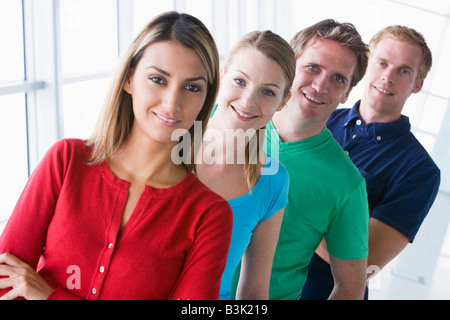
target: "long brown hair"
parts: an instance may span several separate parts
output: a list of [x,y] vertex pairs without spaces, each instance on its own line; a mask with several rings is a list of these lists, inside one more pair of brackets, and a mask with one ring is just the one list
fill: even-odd
[[[186,47],[196,51],[203,63],[207,72],[208,80],[207,95],[203,106],[196,120],[202,122],[202,128],[205,128],[217,96],[219,84],[219,56],[215,42],[209,31],[200,20],[188,14],[182,14],[175,12],[166,12],[156,17],[147,24],[132,42],[121,58],[104,103],[102,111],[93,134],[86,144],[93,149],[88,163],[94,165],[109,159],[126,141],[131,131],[134,120],[131,96],[124,89],[124,85],[133,73],[147,47],[153,43],[165,41],[175,41]],[[194,162],[183,163],[188,170],[193,170],[195,166]],[[194,138],[194,125],[189,130],[190,135]]]

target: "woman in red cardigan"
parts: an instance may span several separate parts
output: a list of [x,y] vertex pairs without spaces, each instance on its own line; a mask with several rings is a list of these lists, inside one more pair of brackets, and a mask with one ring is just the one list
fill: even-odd
[[217,94],[219,67],[219,60],[214,40],[202,23],[192,16],[170,12],[157,17],[148,24],[132,43],[121,61],[95,131],[90,140],[67,139],[57,142],[47,153],[31,176],[0,239],[0,297],[6,299],[218,299],[220,280],[225,265],[231,236],[232,220],[231,209],[226,201],[203,185],[192,172],[193,164],[176,164],[170,157],[179,142],[171,136],[178,128],[193,133],[193,124],[196,119],[205,127]]

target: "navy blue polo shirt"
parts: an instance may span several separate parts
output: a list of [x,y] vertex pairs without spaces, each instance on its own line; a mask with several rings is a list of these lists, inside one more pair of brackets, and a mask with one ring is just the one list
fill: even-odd
[[[436,197],[440,182],[440,171],[427,152],[410,131],[411,127],[408,117],[402,116],[400,120],[390,123],[370,123],[366,124],[359,114],[360,100],[350,109],[337,109],[329,118],[327,126],[335,138],[352,160],[366,180],[369,206],[371,217],[383,222],[401,232],[412,242],[417,232]],[[316,300],[327,299],[333,289],[334,281],[329,264],[314,254],[308,267],[308,278],[303,288],[302,299],[307,300]],[[367,287],[365,299],[369,299]]]
[[411,126],[408,117],[402,115],[400,120],[390,123],[370,123],[366,124],[359,114],[359,100],[352,109],[337,109],[329,118],[327,125],[334,137],[347,153],[366,180],[369,206],[371,217],[383,222],[401,232],[412,242],[417,232],[435,199],[440,185],[440,170],[410,130]]

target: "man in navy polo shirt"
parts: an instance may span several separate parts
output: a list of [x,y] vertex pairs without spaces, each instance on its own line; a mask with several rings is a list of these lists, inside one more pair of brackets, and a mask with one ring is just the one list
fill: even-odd
[[[369,248],[368,267],[372,266],[371,270],[380,270],[403,250],[413,240],[436,197],[440,182],[440,171],[427,152],[410,131],[411,126],[408,117],[401,114],[404,105],[409,96],[420,91],[432,63],[432,55],[423,36],[411,28],[400,26],[390,26],[378,32],[369,42],[370,56],[366,73],[363,97],[350,109],[337,109],[329,118],[327,126],[366,180],[370,215],[369,224]],[[309,266],[308,278],[303,291],[302,299],[326,299],[333,288],[333,278],[329,267],[326,246],[324,242],[317,250]]]

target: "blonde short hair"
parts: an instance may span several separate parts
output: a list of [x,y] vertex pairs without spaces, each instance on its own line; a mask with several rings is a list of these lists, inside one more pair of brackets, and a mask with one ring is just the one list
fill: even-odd
[[407,42],[413,45],[419,46],[421,49],[423,54],[417,78],[420,79],[425,79],[432,66],[432,55],[431,51],[428,46],[425,39],[422,34],[411,28],[404,26],[396,25],[392,25],[394,26],[389,26],[377,32],[372,38],[369,43],[369,47],[370,51],[373,51],[378,43],[384,38],[390,38],[394,40]]

